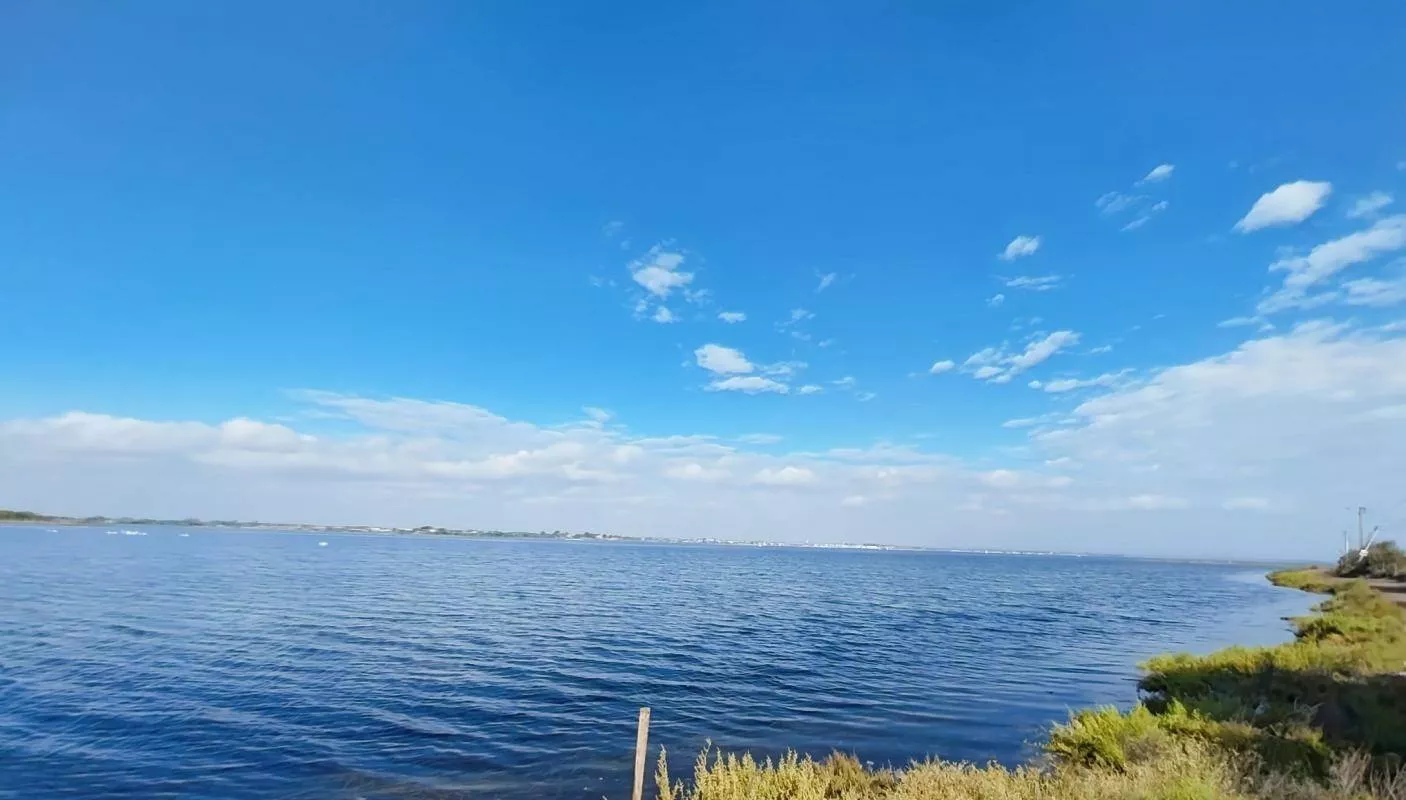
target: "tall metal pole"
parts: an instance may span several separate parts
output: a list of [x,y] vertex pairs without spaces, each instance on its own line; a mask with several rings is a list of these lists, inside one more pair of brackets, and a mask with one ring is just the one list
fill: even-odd
[[1366,507],[1359,506],[1357,510],[1358,522],[1358,545],[1359,551],[1366,548],[1364,528],[1364,520]]

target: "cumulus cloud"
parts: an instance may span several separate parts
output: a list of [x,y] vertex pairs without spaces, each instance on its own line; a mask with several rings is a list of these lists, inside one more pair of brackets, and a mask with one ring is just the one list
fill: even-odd
[[988,307],[1000,307],[1006,299],[1004,294],[998,293],[985,300]]
[[[1243,343],[1223,353],[1158,370],[1134,381],[1098,388],[1067,412],[1008,423],[1026,426],[1026,447],[967,458],[890,445],[812,452],[758,452],[740,442],[694,433],[644,437],[598,408],[571,424],[536,424],[464,403],[298,391],[292,420],[335,420],[304,425],[238,417],[219,423],[122,417],[90,411],[0,421],[0,477],[9,505],[61,513],[259,519],[394,525],[430,524],[517,530],[559,527],[621,533],[773,539],[872,540],[951,546],[969,545],[976,529],[984,546],[1309,559],[1333,556],[1342,497],[1371,506],[1395,502],[1406,461],[1406,328],[1360,329],[1320,321]],[[844,497],[869,498],[840,516],[833,511]],[[995,363],[1014,356],[993,347]],[[724,372],[718,379],[764,377]]]
[[929,373],[935,375],[944,373],[952,370],[956,368],[955,362],[951,360],[939,360],[932,365],[929,369]]
[[1353,218],[1371,217],[1393,202],[1393,196],[1387,192],[1375,191],[1368,195],[1357,198],[1346,213],[1346,217]]
[[664,306],[659,306],[652,318],[654,322],[664,324],[676,322],[677,318],[670,309]]
[[661,299],[666,298],[675,290],[689,285],[694,279],[694,274],[680,269],[686,258],[680,253],[667,251],[660,245],[656,245],[642,257],[630,263],[628,268],[633,280],[651,295]]
[[999,257],[1004,260],[1011,261],[1023,257],[1032,255],[1037,252],[1041,245],[1041,236],[1019,235],[1009,243]]
[[[1265,498],[1300,514],[1299,530],[1335,530],[1330,510],[1339,497],[1383,498],[1391,496],[1393,477],[1406,468],[1406,427],[1383,410],[1399,406],[1406,397],[1406,339],[1324,322],[1304,323],[1287,333],[1248,341],[1231,352],[1163,370],[1146,380],[1088,399],[1072,411],[1073,423],[1032,433],[1032,443],[1052,457],[1067,457],[1084,464],[1094,481],[1127,486],[1146,479],[1147,485],[1125,495],[1185,498],[1196,506],[1222,503],[1225,496]],[[1165,504],[1140,500],[1142,506]]]
[[717,314],[718,319],[729,324],[734,324],[746,321],[747,317],[744,312],[734,311],[724,311]]
[[697,365],[710,372],[725,375],[730,374],[749,373],[754,370],[754,365],[745,357],[741,351],[732,348],[710,343],[697,348],[694,352]]
[[816,483],[816,473],[808,468],[788,465],[780,468],[765,468],[756,472],[753,478],[755,483],[773,486],[798,486]]
[[798,387],[797,392],[798,394],[805,395],[815,394],[823,392],[823,387],[815,384],[808,384]]
[[1315,181],[1300,180],[1284,184],[1263,195],[1255,202],[1250,210],[1234,227],[1236,231],[1247,233],[1268,227],[1296,224],[1308,218],[1322,207],[1332,190],[1332,183]]

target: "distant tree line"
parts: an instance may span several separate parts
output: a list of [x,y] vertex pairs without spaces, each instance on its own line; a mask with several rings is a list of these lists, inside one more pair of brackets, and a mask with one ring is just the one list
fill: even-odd
[[27,511],[20,511],[0,509],[0,521],[49,521],[51,517]]

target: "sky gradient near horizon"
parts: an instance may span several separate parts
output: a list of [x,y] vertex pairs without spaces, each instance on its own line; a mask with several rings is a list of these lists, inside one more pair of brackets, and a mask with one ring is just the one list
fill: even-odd
[[1382,3],[1352,11],[1310,2],[1059,7],[1022,4],[723,3],[686,7],[638,3],[47,3],[24,0],[0,8],[0,368],[0,506],[69,513],[528,529],[1207,556],[1330,558],[1359,503],[1392,535],[1406,531],[1406,97],[1406,6]]

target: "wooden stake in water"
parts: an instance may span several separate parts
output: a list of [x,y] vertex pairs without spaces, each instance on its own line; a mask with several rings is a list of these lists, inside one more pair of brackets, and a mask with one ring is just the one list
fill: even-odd
[[632,800],[643,800],[644,782],[650,712],[650,707],[641,707],[639,711],[637,731],[634,777]]

